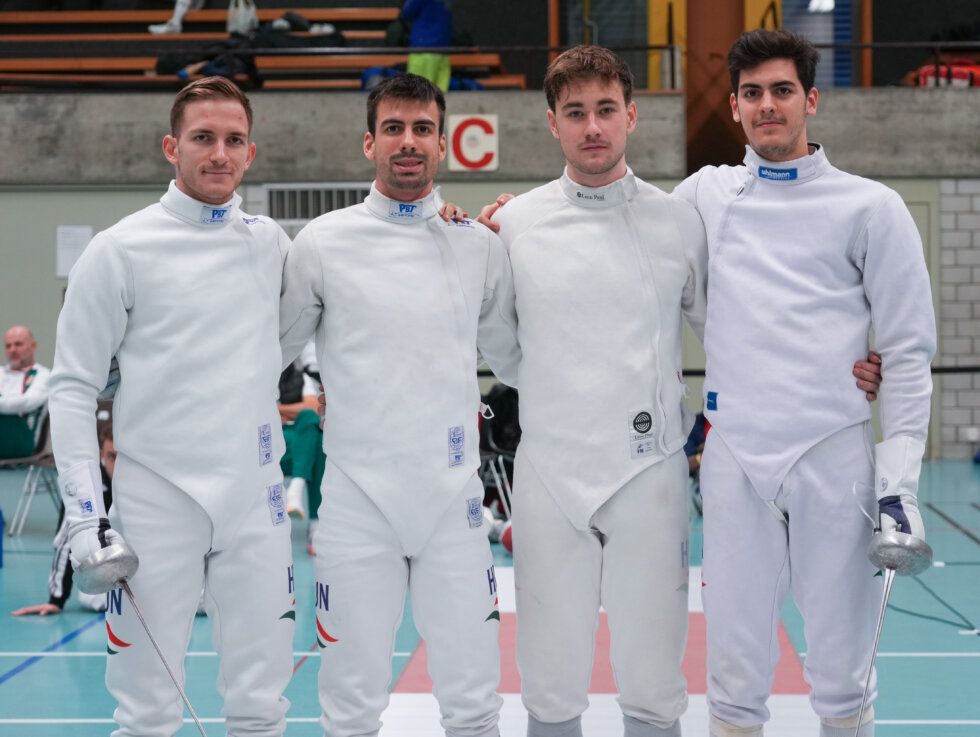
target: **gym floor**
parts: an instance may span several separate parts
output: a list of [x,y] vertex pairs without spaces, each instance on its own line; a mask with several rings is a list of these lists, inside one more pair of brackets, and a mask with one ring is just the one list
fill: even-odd
[[[919,501],[936,558],[933,568],[918,577],[895,579],[877,662],[881,695],[876,706],[877,737],[974,737],[980,734],[980,468],[965,460],[924,463]],[[0,579],[0,737],[89,737],[111,733],[113,703],[103,684],[107,639],[102,615],[81,608],[74,596],[60,616],[14,618],[5,612],[47,599],[47,581],[56,519],[54,507],[45,494],[34,499],[23,535],[3,538],[3,564]],[[439,734],[438,712],[425,669],[425,651],[407,609],[394,654],[391,705],[383,717],[385,737],[410,737]],[[791,601],[783,610],[782,651],[770,704],[773,715],[767,733],[779,737],[815,737],[819,727],[810,710],[801,666],[806,649],[801,620]],[[291,702],[287,734],[296,737],[320,735],[316,694],[318,654],[313,628],[313,590],[299,583],[297,594],[297,633],[294,648],[295,674],[286,694]],[[707,736],[704,623],[699,600],[700,520],[692,515],[692,566],[689,639],[685,667],[691,696],[689,708],[682,720],[684,737]],[[519,698],[519,681],[513,649],[515,624],[512,568],[508,553],[495,550],[500,595],[503,711],[500,731],[506,737],[523,735],[526,715]],[[207,617],[197,618],[186,664],[188,694],[211,737],[224,734],[216,688],[217,660],[211,646]],[[588,737],[615,737],[623,732],[608,655],[608,634],[603,615],[597,635],[596,660],[584,726]],[[296,580],[313,582],[312,561],[306,551],[306,522],[293,523]],[[8,518],[16,506],[25,471],[0,471],[0,507]],[[180,737],[196,735],[198,730],[186,719]]]

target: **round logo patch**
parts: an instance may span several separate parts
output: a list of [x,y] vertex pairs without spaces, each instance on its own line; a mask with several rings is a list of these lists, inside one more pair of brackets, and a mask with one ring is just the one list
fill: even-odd
[[652,419],[649,413],[644,411],[637,414],[633,420],[633,427],[636,432],[641,433],[646,433],[652,428]]

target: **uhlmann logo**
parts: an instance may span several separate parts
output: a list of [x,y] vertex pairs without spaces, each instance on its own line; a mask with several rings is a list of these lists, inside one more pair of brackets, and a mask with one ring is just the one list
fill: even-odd
[[759,167],[759,174],[760,177],[772,180],[793,180],[797,178],[797,169],[776,169],[765,167]]

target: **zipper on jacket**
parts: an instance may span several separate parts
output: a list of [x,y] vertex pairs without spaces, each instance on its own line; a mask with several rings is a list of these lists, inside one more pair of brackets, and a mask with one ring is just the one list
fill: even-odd
[[659,411],[660,425],[657,437],[659,449],[662,455],[666,454],[666,435],[667,415],[664,405],[662,394],[663,381],[659,350],[661,330],[660,326],[663,315],[660,305],[652,266],[640,245],[641,241],[638,228],[632,210],[631,203],[627,203],[625,209],[627,223],[632,236],[631,244],[642,271],[641,287],[647,304],[647,311],[650,317],[652,360],[656,375],[653,390],[653,401]]
[[722,253],[723,249],[720,244],[725,244],[725,234],[733,214],[734,208],[748,196],[755,185],[756,178],[748,174],[746,179],[739,188],[734,198],[726,208],[719,222],[719,225],[716,233],[715,242],[719,244],[719,248],[713,253],[709,253],[709,258],[716,257]]

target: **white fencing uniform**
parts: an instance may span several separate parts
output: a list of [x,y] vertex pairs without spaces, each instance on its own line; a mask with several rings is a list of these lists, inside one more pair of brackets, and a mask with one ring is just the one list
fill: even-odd
[[898,195],[881,184],[839,171],[830,164],[820,147],[796,161],[772,163],[748,149],[743,167],[705,167],[674,190],[697,206],[709,236],[708,320],[705,331],[706,364],[705,407],[712,429],[702,460],[701,483],[705,515],[704,600],[708,626],[709,668],[708,701],[714,716],[743,728],[763,724],[776,655],[773,646],[781,602],[789,585],[806,620],[807,656],[805,667],[814,709],[826,722],[857,714],[881,590],[865,556],[872,529],[860,508],[874,512],[874,454],[865,434],[871,407],[853,382],[852,365],[867,356],[870,327],[875,330],[875,350],[882,355],[881,413],[883,437],[925,439],[930,409],[930,361],[935,349],[935,325],[928,277],[916,226]]
[[[62,479],[78,479],[73,470],[99,459],[95,428],[96,396],[106,381],[111,357],[118,358],[121,380],[114,399],[114,441],[119,453],[111,521],[140,557],[140,568],[130,584],[170,663],[180,668],[202,585],[207,584],[206,605],[222,664],[218,686],[224,697],[228,735],[281,736],[288,702],[281,696],[292,673],[292,644],[295,621],[289,524],[282,501],[282,481],[278,460],[284,450],[276,401],[281,354],[277,338],[278,296],[288,238],[272,220],[242,214],[238,197],[219,207],[192,200],[172,184],[161,200],[95,236],[73,269],[59,323],[50,401],[54,449]],[[121,591],[111,592],[107,624],[111,630],[106,684],[119,703],[117,736],[173,735],[181,727],[182,707],[176,692]],[[74,494],[62,483],[67,505]]]
[[681,373],[681,318],[684,313],[699,333],[704,321],[706,252],[702,223],[692,208],[628,174],[602,188],[581,187],[566,176],[511,201],[495,215],[512,261],[523,358],[519,375],[522,435],[515,471],[514,551],[519,630],[517,650],[525,705],[531,716],[531,734],[579,717],[586,707],[595,626],[600,603],[608,610],[612,639],[612,659],[629,734],[674,734],[686,703],[686,683],[681,671],[687,620],[688,542],[687,468],[682,451],[692,421],[683,404],[686,389]]
[[470,220],[446,223],[436,214],[441,203],[435,193],[411,204],[388,199],[373,188],[365,203],[318,217],[298,235],[286,263],[280,320],[285,359],[289,361],[315,330],[318,362],[327,396],[324,445],[328,460],[316,540],[317,624],[322,653],[319,683],[323,730],[330,737],[377,734],[386,702],[393,640],[401,615],[406,587],[411,591],[417,626],[428,644],[429,666],[447,735],[497,735],[499,666],[492,560],[482,518],[483,490],[475,475],[479,465],[477,417],[481,402],[476,377],[478,350],[501,380],[514,385],[519,361],[510,266],[498,237]]
[[[47,408],[50,369],[36,362],[22,370],[12,369],[9,364],[0,367],[0,415],[10,415],[22,417],[25,425],[18,427],[16,423],[4,426],[3,432],[14,434],[17,440],[12,437],[7,437],[5,442],[0,442],[0,458],[5,458],[7,453],[13,450],[12,446],[23,445],[28,455],[33,454],[38,442]],[[33,437],[33,444],[27,449],[27,442]]]

